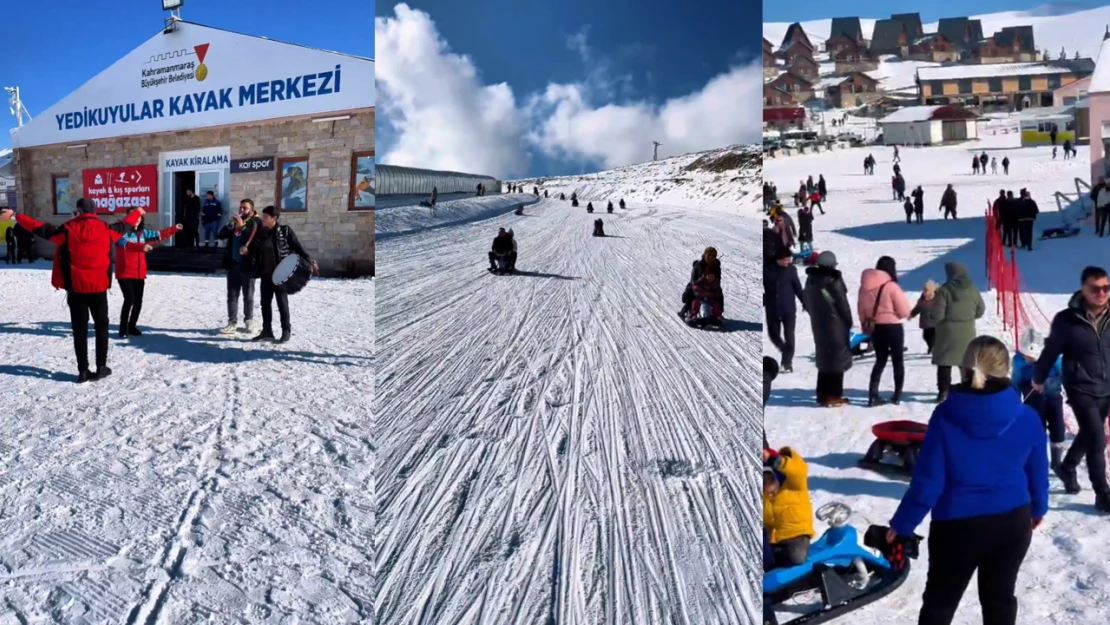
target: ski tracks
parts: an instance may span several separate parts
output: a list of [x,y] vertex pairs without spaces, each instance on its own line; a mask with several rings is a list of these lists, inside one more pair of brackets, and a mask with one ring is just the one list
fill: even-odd
[[[379,623],[754,623],[756,542],[755,439],[763,421],[755,390],[761,344],[755,332],[713,333],[688,329],[675,314],[691,261],[708,245],[717,245],[724,259],[727,312],[732,319],[758,320],[755,232],[745,224],[687,210],[660,206],[603,216],[612,239],[588,236],[593,217],[564,203],[546,200],[525,215],[390,240],[379,247],[387,284],[377,309],[379,363],[377,406],[380,433],[378,598],[375,607]],[[492,233],[503,224],[517,231],[522,276],[490,276],[483,268]]]

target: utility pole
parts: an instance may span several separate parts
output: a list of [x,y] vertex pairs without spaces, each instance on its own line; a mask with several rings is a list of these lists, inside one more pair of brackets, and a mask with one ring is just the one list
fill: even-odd
[[653,152],[653,161],[656,161],[658,158],[658,149],[662,144],[656,141],[652,141],[654,149]]
[[9,101],[11,113],[16,117],[17,123],[17,128],[23,126],[23,117],[25,114],[29,122],[32,117],[23,105],[21,100],[19,87],[6,87],[3,89],[10,94]]

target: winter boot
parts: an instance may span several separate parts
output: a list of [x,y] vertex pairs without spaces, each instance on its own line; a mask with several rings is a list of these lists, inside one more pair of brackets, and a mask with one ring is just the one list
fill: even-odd
[[886,405],[887,401],[880,396],[876,392],[869,395],[868,403],[868,407],[880,407]]
[[947,391],[939,391],[936,398],[935,403],[939,404],[943,403],[947,399],[948,393]]
[[250,334],[255,334],[258,330],[258,326],[257,322],[252,319],[248,319],[245,323],[246,323],[246,332]]
[[1102,492],[1096,493],[1095,502],[1095,506],[1097,510],[1104,514],[1110,514],[1110,493],[1104,491]]
[[1053,472],[1058,472],[1062,464],[1062,459],[1065,451],[1063,443],[1052,443],[1050,446],[1050,455],[1051,453],[1050,467]]
[[120,339],[123,339],[128,337],[128,330],[125,326],[121,326],[119,330],[119,334],[118,335]]
[[237,331],[237,324],[234,322],[230,322],[229,325],[223,328],[219,331],[221,334],[228,335],[234,335]]
[[272,341],[276,338],[272,331],[263,329],[263,332],[256,336],[251,339],[252,342],[259,342],[267,340]]
[[135,336],[142,336],[142,334],[135,325],[131,325],[128,330],[128,335]]
[[96,379],[96,376],[87,369],[83,369],[79,371],[78,379],[78,383],[85,383]]
[[894,405],[900,405],[901,401],[902,389],[895,389],[894,393],[890,399],[890,403]]
[[283,330],[281,336],[274,342],[279,343],[286,343],[290,341],[291,335],[291,330]]
[[779,374],[788,373],[793,373],[792,363],[784,363],[780,365]]
[[1064,486],[1066,493],[1071,495],[1078,494],[1082,489],[1078,481],[1077,474],[1077,468],[1072,465],[1064,465],[1062,462],[1058,469],[1054,470],[1055,475],[1060,479]]
[[106,366],[102,366],[97,369],[94,380],[102,380],[108,377],[112,374],[112,370]]

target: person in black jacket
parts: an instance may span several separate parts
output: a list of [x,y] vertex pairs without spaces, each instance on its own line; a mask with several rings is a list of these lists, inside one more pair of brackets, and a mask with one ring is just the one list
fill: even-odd
[[505,229],[501,228],[493,241],[491,249],[488,255],[490,266],[490,271],[496,271],[498,261],[500,257],[507,257],[508,263],[511,267],[515,265],[516,253],[513,248],[513,241],[508,235]]
[[[814,215],[811,207],[806,206],[798,209],[798,240],[801,249],[813,249],[813,227]],[[776,236],[781,243],[781,238]]]
[[682,296],[682,307],[678,313],[681,318],[685,319],[695,298],[693,284],[709,270],[716,274],[717,284],[721,284],[721,269],[716,248],[712,247],[706,247],[702,255],[698,260],[693,261],[690,277]]
[[272,311],[273,299],[277,299],[282,332],[281,337],[275,340],[280,343],[289,342],[291,335],[290,313],[288,302],[288,294],[276,288],[273,279],[273,273],[281,261],[292,254],[296,254],[310,262],[315,273],[319,273],[318,265],[303,248],[294,232],[289,226],[278,223],[280,214],[275,206],[268,206],[262,211],[261,224],[249,249],[241,249],[241,254],[250,254],[254,260],[255,274],[260,279],[263,326],[262,333],[253,338],[252,341],[274,340],[272,321]]
[[823,174],[819,174],[817,185],[817,189],[820,197],[820,202],[822,203],[826,200],[827,196],[827,184],[823,176]]
[[1035,221],[1039,213],[1039,208],[1037,204],[1026,189],[1021,189],[1020,194],[1020,198],[1018,203],[1017,222],[1020,245],[1030,251],[1033,249],[1033,236]]
[[948,184],[946,189],[943,194],[941,200],[940,207],[944,212],[944,219],[952,218],[957,220],[957,196],[952,184]]
[[182,235],[184,240],[184,247],[189,248],[197,248],[199,244],[202,207],[200,198],[196,196],[193,189],[186,189],[186,198],[184,202],[184,218],[182,221],[184,227]]
[[915,217],[915,221],[919,224],[923,223],[924,205],[924,192],[922,186],[919,185],[911,194],[913,201],[913,206]]
[[226,335],[234,335],[237,331],[240,295],[242,300],[245,330],[252,334],[258,331],[253,318],[254,306],[255,274],[251,256],[239,252],[255,237],[255,230],[260,227],[260,220],[252,199],[243,199],[240,203],[238,212],[217,234],[218,239],[227,241],[223,254],[222,264],[227,273],[226,279],[227,305],[229,324],[219,332]]
[[826,407],[837,407],[849,403],[844,397],[843,381],[844,375],[852,366],[852,356],[849,348],[853,319],[845,282],[837,266],[837,259],[831,251],[823,251],[818,256],[816,266],[806,269],[807,278],[803,291],[804,306],[809,316],[815,344],[815,356],[817,371],[816,398],[819,405]]
[[1018,221],[1017,219],[1019,211],[1018,202],[1014,197],[1012,191],[1008,191],[1005,198],[1002,202],[999,209],[999,213],[1002,230],[1001,240],[1003,246],[1014,247],[1018,244]]
[[1072,296],[1066,309],[1056,314],[1041,354],[1034,365],[1032,388],[1039,393],[1044,393],[1044,384],[1058,358],[1062,356],[1062,376],[1065,393],[1075,415],[1079,431],[1055,473],[1063,483],[1068,494],[1077,494],[1081,489],[1076,475],[1080,460],[1085,456],[1089,476],[1095,495],[1095,507],[1103,513],[1110,513],[1110,487],[1106,474],[1106,446],[1105,425],[1110,406],[1110,324],[1110,280],[1104,268],[1089,266],[1082,271],[1081,289]]
[[795,332],[797,309],[795,298],[805,306],[802,294],[802,287],[796,268],[793,263],[793,256],[789,250],[780,250],[775,263],[765,264],[763,277],[764,291],[764,305],[768,336],[773,344],[782,354],[780,371],[784,373],[792,373],[792,361],[795,351]]
[[781,235],[771,226],[769,221],[764,220],[763,235],[763,262],[766,263],[774,262],[780,249],[785,247],[782,241]]

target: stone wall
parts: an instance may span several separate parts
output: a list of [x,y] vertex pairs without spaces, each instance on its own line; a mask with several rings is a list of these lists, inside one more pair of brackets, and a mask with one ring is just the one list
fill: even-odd
[[[352,152],[374,150],[375,112],[371,109],[350,113],[350,119],[331,122],[314,122],[309,118],[289,119],[242,125],[92,141],[85,148],[67,149],[64,144],[15,150],[19,209],[42,221],[60,224],[70,217],[53,215],[52,174],[66,174],[70,176],[72,198],[82,195],[81,171],[85,169],[157,163],[161,152],[230,145],[232,159],[264,156],[309,158],[308,188],[308,211],[301,213],[289,212],[282,215],[282,222],[292,227],[307,250],[319,263],[322,273],[329,275],[368,275],[374,271],[374,211],[349,211]],[[243,198],[252,198],[258,209],[274,203],[277,181],[276,171],[249,174],[231,174],[228,202],[234,206]]]

